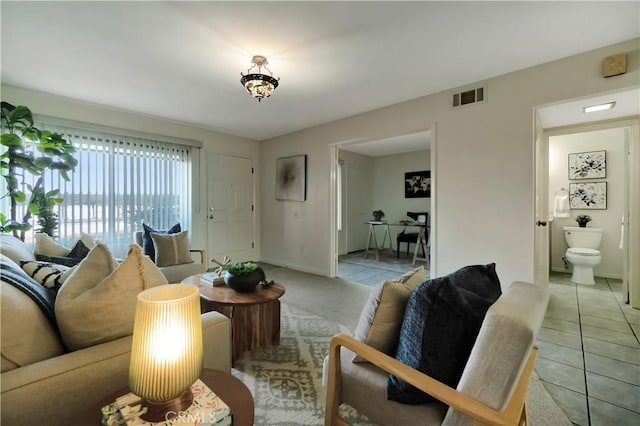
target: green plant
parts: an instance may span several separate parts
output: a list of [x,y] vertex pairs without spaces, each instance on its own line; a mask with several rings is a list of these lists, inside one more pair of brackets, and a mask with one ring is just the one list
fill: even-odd
[[376,221],[380,221],[381,220],[385,217],[385,213],[381,210],[374,210],[372,213],[373,217]]
[[[39,231],[45,232],[52,236],[58,222],[57,216],[52,209],[63,201],[58,190],[46,191],[44,187],[44,173],[48,170],[56,170],[65,181],[69,181],[68,172],[75,168],[77,160],[72,156],[76,149],[59,134],[40,130],[34,126],[32,112],[26,106],[15,106],[6,102],[0,102],[2,133],[0,143],[6,148],[0,156],[0,168],[6,183],[7,193],[2,197],[10,197],[10,214],[0,213],[0,232],[13,232],[14,236],[24,240],[24,232],[32,228],[30,221],[33,215],[38,216]],[[18,216],[17,205],[28,202],[27,211],[20,220]],[[27,172],[38,177],[34,185],[30,185],[24,180]],[[31,149],[34,145],[40,156],[36,157]]]
[[257,270],[258,268],[257,264],[253,262],[248,261],[246,262],[232,263],[226,264],[226,268],[229,273],[233,275],[247,275]]
[[587,226],[585,225],[593,219],[588,215],[581,214],[583,215],[577,215],[575,220],[576,220],[577,223],[582,226]]

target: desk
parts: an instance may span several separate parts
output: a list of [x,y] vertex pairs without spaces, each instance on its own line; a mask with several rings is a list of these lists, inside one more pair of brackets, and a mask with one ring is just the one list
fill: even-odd
[[[373,239],[376,258],[376,260],[379,261],[379,251],[385,249],[385,244],[388,237],[389,241],[389,247],[393,252],[392,240],[390,234],[389,223],[380,221],[370,221],[365,223],[369,225],[369,232],[366,250],[365,253],[365,259],[368,258],[368,253],[371,246],[371,242]],[[382,245],[378,246],[375,230],[375,226],[383,226],[384,230],[384,235]]]

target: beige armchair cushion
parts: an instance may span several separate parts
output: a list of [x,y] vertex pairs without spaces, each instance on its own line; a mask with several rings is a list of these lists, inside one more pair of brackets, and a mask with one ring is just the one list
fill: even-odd
[[55,310],[61,336],[68,349],[75,350],[112,340],[132,334],[137,296],[140,291],[155,286],[168,283],[166,278],[148,258],[143,255],[139,246],[131,245],[127,257],[118,265],[105,244],[98,243],[60,288],[56,301]]
[[[396,348],[406,305],[413,290],[416,286],[426,280],[425,269],[421,266],[392,281],[386,281],[377,286],[370,295],[362,311],[355,333],[355,338],[386,354],[391,354]],[[353,362],[368,362],[361,357],[354,355]]]

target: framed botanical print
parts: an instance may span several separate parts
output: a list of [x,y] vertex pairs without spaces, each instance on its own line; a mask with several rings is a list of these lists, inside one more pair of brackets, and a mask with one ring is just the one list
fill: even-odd
[[596,151],[577,153],[572,153],[568,154],[568,177],[570,180],[585,179],[591,179],[606,178],[606,153],[605,149],[600,151]]
[[589,183],[569,183],[569,193],[570,209],[607,209],[607,182],[591,182]]

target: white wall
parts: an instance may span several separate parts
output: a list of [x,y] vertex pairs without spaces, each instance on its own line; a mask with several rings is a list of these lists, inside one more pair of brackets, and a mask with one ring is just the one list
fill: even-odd
[[[481,83],[487,86],[486,103],[455,109],[451,109],[451,96],[456,88],[260,142],[262,209],[262,257],[273,262],[327,275],[331,266],[329,225],[330,145],[351,140],[371,140],[426,130],[435,124],[435,177],[437,189],[435,226],[436,275],[442,275],[468,264],[495,262],[501,280],[505,285],[514,280],[533,281],[534,189],[533,110],[539,105],[637,86],[639,81],[639,40],[636,39],[468,85],[474,87]],[[287,204],[277,202],[274,197],[274,168],[277,157],[307,153],[309,161],[309,197],[305,203]],[[617,53],[627,53],[628,70],[625,75],[604,79],[602,75],[602,60]]]
[[[374,161],[374,207],[385,212],[385,220],[396,223],[400,220],[407,218],[406,211],[421,212],[430,212],[430,198],[405,198],[404,185],[405,172],[410,172],[430,170],[430,150],[423,150],[407,153],[376,157]],[[391,227],[392,240],[395,248],[396,236],[403,228]],[[417,227],[412,230],[417,233]],[[379,236],[382,237],[382,231]]]
[[[560,188],[569,189],[569,183],[593,182],[607,182],[607,210],[571,210],[571,218],[553,218],[551,230],[551,268],[555,271],[566,271],[562,260],[567,248],[563,232],[563,226],[576,226],[575,217],[579,214],[588,214],[593,220],[586,226],[603,228],[603,236],[600,250],[602,257],[601,263],[594,268],[594,273],[599,276],[622,279],[623,269],[623,251],[619,249],[620,235],[620,224],[624,209],[625,186],[624,173],[627,157],[625,149],[625,128],[617,128],[554,136],[549,138],[549,204],[553,209],[555,192]],[[585,180],[568,180],[568,153],[606,150],[606,178]]]
[[[195,140],[203,142],[203,154],[213,153],[236,156],[254,159],[257,177],[260,173],[259,148],[258,142],[201,128],[111,108],[58,96],[2,85],[2,100],[17,105],[24,105],[30,108],[33,113],[71,120],[170,137]],[[201,155],[200,164],[194,164],[194,206],[192,218],[192,229],[190,234],[193,247],[207,247],[206,190],[206,171],[204,166],[206,155]],[[257,247],[259,247],[260,227],[259,219],[256,224],[257,230]],[[256,184],[257,194],[255,198],[259,199],[260,186]],[[256,217],[260,218],[259,203],[257,203]]]

